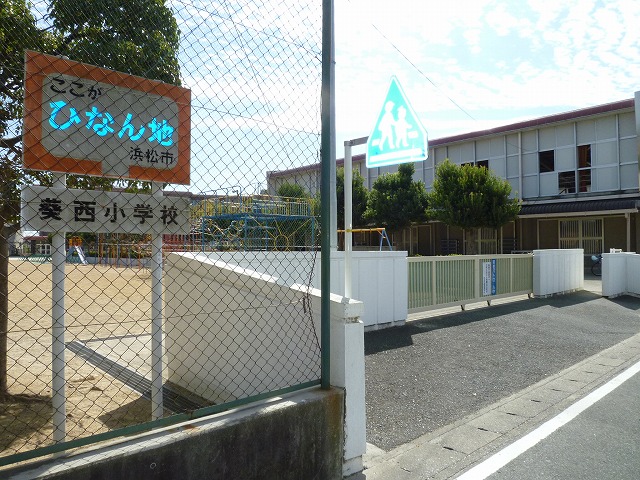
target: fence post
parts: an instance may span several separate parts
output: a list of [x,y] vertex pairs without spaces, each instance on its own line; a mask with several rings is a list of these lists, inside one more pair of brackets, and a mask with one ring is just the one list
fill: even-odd
[[437,295],[436,272],[436,262],[435,258],[431,260],[431,283],[431,289],[432,301],[431,305],[433,306],[437,304]]
[[331,309],[331,340],[332,344],[331,377],[331,385],[345,389],[344,445],[343,454],[343,473],[345,477],[361,471],[363,467],[362,457],[366,452],[366,414],[365,389],[364,334],[364,327],[361,317],[364,311],[363,303],[355,300],[335,295],[330,305]]
[[476,257],[474,260],[474,298],[479,300],[481,289],[481,282],[482,280],[480,274],[480,257]]
[[321,384],[324,389],[330,388],[330,269],[332,243],[337,245],[336,217],[332,207],[336,205],[335,196],[335,100],[334,96],[335,88],[334,47],[333,22],[334,7],[333,0],[322,0],[322,72],[321,105],[321,209],[322,213],[321,220],[321,343],[322,347],[321,356]]
[[509,257],[509,265],[510,279],[509,292],[513,292],[514,290],[514,275],[513,271],[514,261],[515,261],[514,257]]

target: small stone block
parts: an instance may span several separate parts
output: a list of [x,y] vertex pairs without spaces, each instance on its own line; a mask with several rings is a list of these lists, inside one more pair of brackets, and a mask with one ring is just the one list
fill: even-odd
[[512,430],[527,420],[527,417],[510,414],[496,410],[493,410],[469,422],[469,425],[478,428],[482,428],[497,433],[503,434]]
[[498,438],[500,434],[494,432],[486,431],[467,425],[463,425],[452,430],[439,439],[437,442],[444,447],[452,449],[457,452],[469,454]]

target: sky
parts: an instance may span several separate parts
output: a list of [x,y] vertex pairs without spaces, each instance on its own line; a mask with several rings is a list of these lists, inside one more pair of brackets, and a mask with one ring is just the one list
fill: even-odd
[[[631,98],[640,87],[640,0],[452,0],[445,2],[410,0],[335,0],[335,57],[336,157],[342,158],[344,141],[370,135],[382,110],[391,76],[396,76],[431,139],[470,132],[575,109]],[[266,185],[266,173],[317,163],[320,159],[321,0],[167,0],[177,19],[181,35],[179,59],[183,86],[192,90],[191,155],[192,184],[187,188],[195,192],[233,191],[260,192]],[[36,0],[34,9],[44,13],[50,0]],[[355,147],[353,154],[364,153],[365,147]]]
[[[409,101],[420,118],[431,139],[490,128],[523,120],[631,98],[640,87],[640,3],[636,0],[451,0],[445,3],[410,0],[335,0],[336,81],[336,141],[338,158],[342,158],[344,141],[369,135],[381,111],[392,74],[398,78]],[[366,147],[355,147],[353,153],[364,153]]]

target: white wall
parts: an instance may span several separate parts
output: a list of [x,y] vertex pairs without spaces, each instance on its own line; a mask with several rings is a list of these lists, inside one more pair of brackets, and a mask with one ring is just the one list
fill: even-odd
[[602,263],[602,296],[613,297],[626,294],[640,295],[640,255],[630,252],[622,252],[620,253],[613,253],[603,254]]
[[[319,315],[311,316],[313,323],[303,320],[311,318],[301,301],[302,294],[278,283],[273,277],[189,253],[172,253],[167,257],[164,272],[165,294],[165,340],[168,380],[215,403],[221,403],[310,381],[308,377],[319,378],[320,349],[307,347],[303,341],[319,337]],[[278,374],[265,376],[265,371]],[[255,340],[257,334],[260,341]]]
[[546,249],[546,250],[533,250],[533,292],[534,296],[547,296],[562,293],[568,293],[574,291],[584,289],[584,253],[583,249]]
[[[354,298],[364,303],[364,312],[362,319],[366,329],[371,329],[400,324],[406,321],[407,313],[408,284],[406,252],[354,251],[352,255],[352,290]],[[307,279],[314,252],[212,252],[205,254],[211,259],[216,259],[267,274],[276,278],[282,285],[290,285],[294,283],[306,283],[302,279]],[[342,295],[344,291],[344,252],[333,251],[331,255],[331,293]],[[315,265],[311,283],[313,288],[320,288],[320,255],[319,251],[315,257]]]
[[[309,332],[301,333],[295,329],[313,329],[313,338],[320,340],[320,291],[297,284],[285,285],[277,278],[194,253],[172,253],[167,257],[165,271],[165,337],[167,380],[216,403],[225,402],[306,382],[313,379],[299,377],[299,366],[308,362],[316,367],[314,379],[320,378],[320,363],[319,350],[306,348],[299,340]],[[331,293],[330,300],[330,385],[345,389],[345,437],[343,474],[347,476],[363,470],[362,457],[366,450],[366,423],[364,345],[363,303]],[[302,299],[307,295],[310,299],[311,316]],[[313,320],[313,326],[306,321],[310,316]],[[219,367],[234,365],[231,370]]]

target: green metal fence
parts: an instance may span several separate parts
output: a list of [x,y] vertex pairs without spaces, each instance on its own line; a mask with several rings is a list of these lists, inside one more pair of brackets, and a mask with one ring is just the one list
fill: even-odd
[[408,258],[408,309],[410,313],[456,305],[461,305],[511,296],[533,293],[533,256],[529,254],[515,255],[418,257]]
[[[270,276],[269,263],[257,261],[255,254],[296,250],[296,264],[286,265],[292,284],[311,285],[320,241],[315,185],[301,185],[300,199],[267,194],[265,173],[317,163],[321,154],[322,2],[309,0],[184,1],[180,0],[111,0],[80,3],[70,0],[4,0],[0,6],[0,347],[0,466],[198,417],[321,383],[328,342],[321,351],[318,312],[311,312],[306,296]],[[29,256],[7,246],[17,237],[51,243],[51,255]],[[248,257],[253,262],[248,269],[220,262],[222,252]]]

